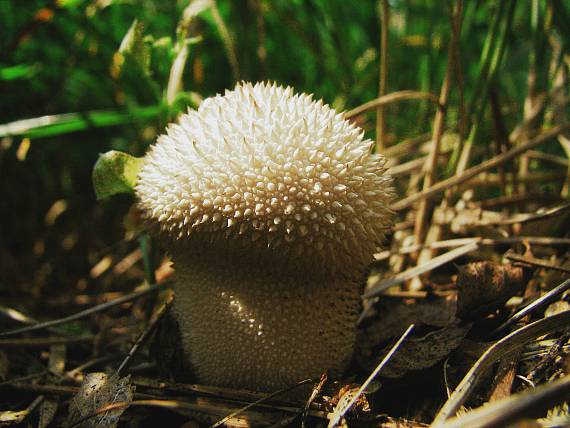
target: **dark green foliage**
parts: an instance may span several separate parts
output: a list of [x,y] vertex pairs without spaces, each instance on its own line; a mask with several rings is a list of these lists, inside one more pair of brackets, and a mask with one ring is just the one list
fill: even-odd
[[[180,0],[1,0],[0,5],[0,182],[2,186],[0,237],[0,271],[13,284],[29,289],[46,285],[65,287],[87,277],[90,267],[122,237],[122,221],[129,203],[128,196],[98,204],[89,178],[98,154],[114,149],[140,156],[176,114],[198,104],[200,99],[232,87],[237,79],[276,81],[316,95],[339,109],[349,109],[377,97],[380,29],[377,2],[330,0],[217,0],[217,11],[207,7],[189,22],[182,22],[183,12],[191,2]],[[478,124],[473,144],[486,146],[493,133],[486,88],[496,88],[502,108],[506,129],[511,129],[522,120],[530,66],[536,67],[537,91],[550,90],[549,66],[553,60],[552,40],[557,40],[565,53],[568,49],[567,2],[538,0],[533,10],[529,2],[465,2],[459,54],[464,106],[470,107],[467,124]],[[418,0],[390,2],[390,27],[387,92],[410,89],[438,94],[448,62],[447,47],[452,35],[449,8],[454,2]],[[431,130],[435,108],[429,101],[403,101],[386,108],[387,142],[391,144]],[[461,94],[455,81],[448,109],[448,126],[457,127],[460,119]],[[186,45],[188,52],[179,87],[171,79],[171,67]],[[61,199],[67,208],[50,225],[44,220],[51,207]],[[375,114],[369,111],[356,120],[373,138]],[[32,140],[27,157],[20,146],[24,138]],[[166,98],[170,83],[174,98]],[[475,156],[485,155],[495,149],[486,149]],[[234,52],[237,65],[232,63],[230,51]],[[560,153],[558,145],[547,150]],[[446,173],[454,174],[453,163]],[[490,50],[483,54],[486,43]]]

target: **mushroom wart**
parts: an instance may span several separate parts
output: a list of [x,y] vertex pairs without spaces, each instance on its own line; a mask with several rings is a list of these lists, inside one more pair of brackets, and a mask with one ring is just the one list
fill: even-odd
[[352,356],[360,305],[360,284],[374,252],[391,224],[390,204],[394,195],[391,178],[385,174],[385,158],[371,152],[372,141],[363,138],[363,131],[321,101],[314,101],[311,95],[294,93],[292,89],[265,83],[243,83],[222,95],[204,100],[197,111],[190,111],[169,127],[144,157],[136,189],[140,207],[147,218],[160,227],[172,255],[175,271],[175,300],[173,311],[179,325],[185,358],[196,379],[201,383],[269,392],[288,386],[307,378],[317,378],[327,369],[337,374],[346,368]]

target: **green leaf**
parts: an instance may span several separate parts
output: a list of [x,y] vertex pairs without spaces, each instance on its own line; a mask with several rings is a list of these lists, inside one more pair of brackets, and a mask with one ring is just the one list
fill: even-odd
[[128,63],[130,62],[138,66],[143,73],[149,73],[150,57],[150,45],[145,41],[144,30],[144,24],[136,19],[132,23],[129,29],[123,39],[118,50],[118,54],[123,56],[117,65],[120,70],[123,68],[123,62]]
[[67,113],[20,120],[5,124],[0,124],[0,137],[24,135],[32,139],[42,138],[80,131],[93,128],[114,126],[133,122],[136,120],[145,120],[153,118],[159,115],[162,110],[162,106],[158,105],[151,106],[132,108],[127,111],[105,110],[96,110],[79,113]]
[[5,67],[0,68],[0,81],[7,81],[19,79],[29,79],[39,72],[39,66],[36,64],[21,64],[13,66]]
[[97,199],[100,200],[119,193],[133,193],[137,180],[138,173],[142,164],[142,158],[137,158],[125,153],[117,151],[110,151],[100,155],[93,169],[92,179]]

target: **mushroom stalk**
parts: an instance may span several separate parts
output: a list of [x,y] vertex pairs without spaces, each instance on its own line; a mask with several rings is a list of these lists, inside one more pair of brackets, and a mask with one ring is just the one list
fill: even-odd
[[327,369],[338,374],[347,366],[352,354],[360,305],[360,284],[366,269],[391,222],[390,202],[393,198],[391,178],[384,174],[385,158],[371,152],[372,141],[363,139],[363,132],[321,101],[315,102],[310,95],[293,93],[292,89],[263,84],[239,84],[233,91],[205,100],[197,111],[190,111],[168,129],[144,157],[136,188],[140,208],[150,222],[156,224],[166,238],[174,261],[176,292],[174,307],[188,364],[200,383],[272,392],[307,378],[316,378]]
[[174,253],[176,276],[174,312],[182,333],[182,341],[192,371],[199,380],[211,384],[261,391],[273,391],[287,387],[307,378],[318,378],[325,369],[338,376],[346,367],[351,358],[355,339],[355,325],[361,306],[359,287],[355,280],[323,276],[318,270],[313,272],[281,265],[278,260],[261,260],[250,255],[227,251],[221,246],[212,251],[201,251],[197,248]]

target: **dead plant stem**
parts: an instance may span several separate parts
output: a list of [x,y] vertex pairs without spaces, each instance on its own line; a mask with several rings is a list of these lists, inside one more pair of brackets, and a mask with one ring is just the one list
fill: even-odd
[[[390,16],[388,0],[380,0],[380,27],[381,27],[379,81],[378,98],[383,97],[386,93],[386,86],[388,70],[388,48],[389,26],[389,20]],[[382,151],[384,150],[386,145],[385,138],[385,115],[384,106],[382,105],[376,109],[376,144],[377,150]]]

